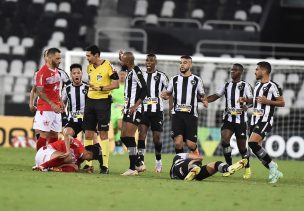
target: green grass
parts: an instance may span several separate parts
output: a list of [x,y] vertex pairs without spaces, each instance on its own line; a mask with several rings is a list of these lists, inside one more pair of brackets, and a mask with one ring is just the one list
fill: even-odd
[[[128,155],[119,155],[110,157],[110,175],[75,173],[32,172],[31,168],[34,163],[35,150],[30,149],[0,148],[0,210],[40,210],[44,211],[91,210],[124,210],[128,211],[139,210],[205,210],[279,210],[303,210],[304,190],[304,161],[278,161],[280,169],[284,174],[284,178],[274,185],[267,183],[268,171],[254,158],[251,166],[253,173],[252,179],[246,181],[242,179],[243,170],[228,178],[223,178],[220,173],[203,181],[197,181],[187,182],[170,180],[168,174],[173,155],[163,155],[164,170],[162,174],[158,175],[153,172],[154,164],[154,155],[150,154],[146,155],[146,163],[148,171],[136,177],[124,177],[119,175],[128,167]],[[204,163],[217,160],[223,160],[222,157],[206,158]],[[235,161],[240,158],[234,158]]]

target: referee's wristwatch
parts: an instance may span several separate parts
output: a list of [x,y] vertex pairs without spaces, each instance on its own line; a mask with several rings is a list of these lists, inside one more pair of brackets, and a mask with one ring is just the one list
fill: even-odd
[[100,91],[103,91],[103,86],[100,86]]

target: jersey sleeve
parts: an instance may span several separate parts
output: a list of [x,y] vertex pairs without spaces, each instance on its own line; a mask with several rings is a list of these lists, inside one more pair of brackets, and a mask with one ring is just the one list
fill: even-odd
[[227,82],[226,84],[225,82],[225,84],[218,88],[218,89],[215,93],[217,96],[222,97],[224,95]]
[[204,96],[205,94],[205,93],[202,80],[200,79],[202,78],[198,78],[198,86],[197,84],[198,89],[198,93],[200,96]]
[[272,88],[273,96],[276,98],[282,96],[282,88],[278,86],[280,85],[275,84],[271,86],[273,87]]
[[36,75],[36,86],[39,87],[44,87],[45,83],[45,77],[46,79],[45,71],[42,70],[44,69],[42,69],[38,71]]
[[66,86],[65,86],[62,91],[62,101],[65,102],[67,101],[67,95]]
[[114,66],[109,62],[108,74],[111,79],[114,80],[119,80],[119,77],[117,71],[116,71]]
[[147,94],[147,85],[142,73],[142,72],[138,66],[135,66],[134,69],[136,71],[134,71],[137,77],[137,83],[138,85],[141,89],[140,97],[139,98],[143,101],[145,98]]
[[167,92],[172,93],[173,91],[173,78],[174,77],[170,78],[169,83],[168,81]]
[[245,96],[248,98],[253,98],[253,91],[251,86],[249,85],[251,84],[246,83],[245,88]]
[[166,76],[163,72],[162,77],[162,83],[165,89],[167,88],[169,83],[169,78],[168,80],[167,74]]

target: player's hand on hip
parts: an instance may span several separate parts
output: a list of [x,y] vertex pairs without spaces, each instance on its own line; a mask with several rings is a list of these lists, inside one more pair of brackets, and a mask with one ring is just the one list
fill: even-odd
[[240,97],[238,101],[240,102],[238,103],[245,103],[246,102],[246,98],[244,97]]
[[135,113],[137,109],[135,105],[131,107],[130,107],[128,111],[129,114],[132,115],[133,115],[134,111]]
[[33,105],[29,105],[29,108],[31,112],[33,112],[37,111],[37,107]]
[[259,96],[261,97],[257,97],[256,100],[258,103],[262,104],[266,104],[268,100],[267,99],[265,96]]
[[63,109],[59,106],[55,104],[51,104],[51,106],[54,112],[57,113],[62,113],[63,111]]

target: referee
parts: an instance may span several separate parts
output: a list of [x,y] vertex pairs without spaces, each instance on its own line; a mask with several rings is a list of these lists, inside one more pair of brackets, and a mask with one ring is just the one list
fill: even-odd
[[[109,61],[100,58],[100,49],[95,45],[91,45],[86,50],[86,58],[89,63],[87,67],[87,71],[89,78],[89,85],[88,96],[85,108],[84,117],[85,139],[84,143],[86,147],[88,145],[93,145],[93,141],[94,133],[96,129],[99,131],[100,139],[100,143],[103,153],[103,162],[100,166],[100,173],[109,174],[108,163],[109,165],[109,141],[108,137],[109,125],[111,113],[111,90],[115,89],[119,87],[119,77],[117,73],[112,65]],[[87,162],[85,168],[92,166],[92,162]]]

